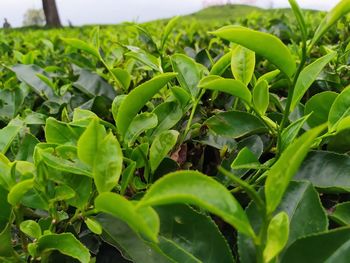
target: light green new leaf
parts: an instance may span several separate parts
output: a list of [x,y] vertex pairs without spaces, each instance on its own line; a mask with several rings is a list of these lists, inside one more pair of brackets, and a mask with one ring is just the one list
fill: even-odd
[[307,121],[310,116],[310,114],[309,114],[292,123],[286,128],[283,131],[281,135],[281,150],[283,151],[288,145],[294,141],[294,140],[298,135],[305,122]]
[[92,218],[86,218],[85,222],[90,231],[98,235],[101,235],[102,233],[102,227],[99,222]]
[[255,237],[255,235],[245,213],[239,203],[225,187],[213,179],[197,171],[178,171],[164,176],[153,184],[141,200],[138,205],[140,207],[162,205],[177,203],[182,203],[196,205],[220,217],[233,226],[240,232],[251,237]]
[[97,151],[103,139],[106,135],[106,131],[103,125],[99,124],[99,122],[97,118],[93,118],[95,119],[92,119],[84,132],[80,137],[77,144],[77,153],[80,160],[89,165],[92,166],[94,162]]
[[124,90],[128,90],[131,81],[131,77],[128,71],[124,69],[120,68],[115,68],[111,70],[111,71],[121,85]]
[[49,251],[56,250],[65,255],[69,256],[78,260],[82,263],[90,263],[90,254],[88,249],[78,240],[76,238],[73,234],[69,233],[63,233],[61,234],[50,234],[40,237],[37,243],[36,253],[39,255]]
[[155,77],[149,81],[147,81],[131,91],[127,96],[121,103],[117,112],[116,120],[116,124],[119,132],[122,136],[124,136],[129,127],[129,126],[133,119],[136,115],[141,109],[152,97],[172,79],[177,75],[174,73],[165,73]]
[[42,235],[40,225],[35,221],[31,220],[27,220],[22,222],[21,222],[20,226],[20,230],[24,233],[30,237],[37,239]]
[[146,65],[156,71],[161,72],[162,72],[162,70],[159,59],[143,50],[139,49],[135,49],[134,51],[131,51],[125,54],[125,56],[130,57],[140,62],[145,65]]
[[328,123],[329,131],[333,131],[336,130],[341,120],[349,116],[350,116],[350,86],[349,86],[341,92],[334,101],[330,109],[328,117]]
[[292,9],[299,26],[299,27],[301,31],[303,40],[306,42],[307,38],[307,28],[304,17],[300,8],[296,0],[289,0],[289,3]]
[[289,235],[289,220],[288,216],[286,212],[280,212],[272,218],[269,224],[267,231],[267,241],[266,246],[263,252],[264,262],[268,262],[278,255],[280,253],[287,243]]
[[241,81],[232,79],[227,79],[215,76],[210,76],[203,78],[200,82],[198,86],[201,88],[218,91],[227,93],[233,96],[236,96],[242,99],[250,105],[252,96],[249,90]]
[[231,64],[232,52],[233,51],[231,51],[224,55],[217,61],[215,63],[212,67],[210,71],[210,75],[216,75],[221,76],[226,70],[230,65]]
[[235,45],[232,49],[231,65],[231,69],[232,73],[236,80],[240,80],[243,84],[247,86],[249,83],[253,75],[255,66],[255,53],[252,51],[240,45]]
[[171,61],[174,72],[178,72],[177,78],[182,88],[183,88],[189,92],[192,96],[195,99],[198,94],[199,90],[197,86],[201,78],[201,74],[198,66],[196,62],[189,57],[185,55],[181,54],[173,54],[175,55],[171,56]]
[[79,39],[73,38],[61,38],[62,40],[72,47],[78,49],[82,50],[96,57],[96,58],[100,58],[100,55],[98,49],[97,49],[91,45]]
[[332,52],[318,59],[309,65],[304,68],[301,72],[297,80],[293,94],[291,105],[291,111],[296,107],[306,92],[310,87],[325,66],[335,57],[337,53],[336,52]]
[[172,30],[173,30],[177,23],[180,17],[181,16],[175,16],[169,21],[164,29],[162,36],[160,48],[162,50],[164,50],[164,47],[167,40]]
[[[150,241],[157,242],[157,237],[159,230],[159,219],[155,211],[151,208],[137,209],[133,203],[122,196],[114,193],[101,193],[95,200],[95,205],[96,209],[102,212],[107,213],[124,221],[136,232],[149,239]],[[149,213],[141,213],[146,209]]]
[[350,12],[350,0],[342,0],[329,12],[328,13],[321,22],[316,31],[310,45],[310,48],[327,32],[330,27],[334,24],[343,16]]
[[289,183],[298,170],[301,164],[308,152],[313,143],[315,138],[324,130],[325,126],[326,125],[322,125],[306,132],[287,147],[275,164],[271,168],[267,173],[267,178],[265,184],[265,194],[267,209],[267,213],[272,213],[278,206]]
[[0,152],[4,154],[5,154],[20,131],[22,127],[22,125],[19,121],[18,124],[16,120],[15,121],[11,121],[8,125],[0,130]]
[[274,36],[270,34],[253,30],[240,26],[226,26],[212,33],[215,35],[222,38],[241,45],[253,51],[259,55],[266,57],[270,61],[274,64],[283,72],[290,78],[296,71],[296,66],[295,61],[292,56],[290,50],[285,46],[281,40]]
[[153,141],[150,148],[150,161],[151,171],[154,172],[158,167],[162,161],[167,155],[171,149],[175,146],[177,139],[179,135],[179,132],[174,130],[168,130],[170,131],[165,131],[156,136]]
[[129,128],[127,131],[125,135],[125,140],[128,144],[130,148],[132,144],[133,144],[139,135],[147,130],[151,129],[156,127],[158,123],[158,119],[156,114],[147,112],[146,112],[136,115],[130,124]]
[[269,89],[268,82],[265,80],[261,80],[263,81],[258,81],[253,90],[253,103],[256,110],[261,116],[265,115],[265,113],[268,107],[269,103]]
[[46,120],[45,131],[45,135],[46,141],[47,143],[58,144],[65,144],[76,145],[77,142],[82,133],[84,132],[85,128],[83,127],[67,123],[56,120],[55,118],[50,117]]
[[26,193],[33,188],[34,184],[34,180],[32,179],[26,179],[28,180],[24,180],[18,183],[11,188],[7,198],[8,202],[9,203],[13,206],[16,206],[21,200]]
[[99,193],[111,191],[118,183],[122,171],[123,155],[122,150],[118,141],[115,136],[110,132],[101,142],[96,151],[92,170],[94,181],[97,189]]

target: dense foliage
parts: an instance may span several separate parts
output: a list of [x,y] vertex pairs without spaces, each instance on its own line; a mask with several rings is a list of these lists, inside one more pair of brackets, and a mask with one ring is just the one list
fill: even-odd
[[0,262],[299,262],[348,262],[350,241],[350,155],[350,59],[350,0],[342,0],[330,13],[302,12],[294,0],[289,0],[293,10],[248,12],[249,8],[228,6],[206,10],[196,15],[142,24],[129,23],[117,26],[73,28],[51,30],[31,29],[0,31],[0,209]]

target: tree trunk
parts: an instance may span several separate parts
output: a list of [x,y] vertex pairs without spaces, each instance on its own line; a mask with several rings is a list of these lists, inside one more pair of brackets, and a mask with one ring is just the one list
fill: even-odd
[[42,0],[43,8],[46,20],[46,25],[50,27],[61,27],[61,24],[55,0]]

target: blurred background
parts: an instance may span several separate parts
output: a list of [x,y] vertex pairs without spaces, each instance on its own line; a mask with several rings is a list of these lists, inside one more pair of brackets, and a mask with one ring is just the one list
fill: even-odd
[[[52,9],[52,5],[56,4],[60,19],[61,25],[72,25],[77,26],[91,24],[114,24],[126,21],[141,22],[164,18],[191,13],[212,5],[239,4],[251,5],[263,8],[281,8],[288,7],[288,0],[127,0],[129,1],[121,0],[0,0],[0,18],[2,22],[7,18],[7,23],[13,27],[29,26],[34,24],[41,25],[45,25],[45,18],[43,9],[43,5],[47,4],[46,9]],[[338,0],[298,0],[299,5],[303,8],[321,10],[328,10],[337,4]]]

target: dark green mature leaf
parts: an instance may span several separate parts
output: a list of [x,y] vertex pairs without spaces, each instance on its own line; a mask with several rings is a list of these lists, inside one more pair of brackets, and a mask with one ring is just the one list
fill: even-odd
[[[156,207],[156,210],[160,218],[160,236],[172,241],[187,252],[196,258],[195,262],[208,262],[216,263],[219,258],[221,262],[232,262],[234,261],[229,247],[224,238],[215,224],[210,217],[197,212],[188,206],[184,205],[167,205]],[[161,238],[159,246],[166,255],[170,252],[168,248],[163,246],[164,245]],[[206,243],[202,241],[206,239]]]
[[261,121],[255,116],[246,112],[234,111],[229,111],[227,112],[220,113],[206,120],[204,124],[208,126],[212,131],[219,135],[230,137],[237,138],[250,134],[257,133],[262,133],[267,132],[267,128],[262,121]]
[[342,120],[347,117],[350,116],[350,86],[349,86],[340,93],[334,101],[330,109],[328,119],[328,126],[330,131],[333,131],[337,129],[337,127]]
[[325,17],[321,22],[318,27],[316,31],[310,44],[311,48],[327,31],[330,27],[334,24],[343,16],[350,12],[350,0],[341,0]]
[[36,252],[39,254],[54,250],[58,250],[61,254],[67,255],[78,260],[83,263],[89,263],[90,259],[90,254],[88,249],[78,240],[76,238],[73,234],[69,233],[64,233],[60,234],[48,234],[41,237],[39,239],[37,242],[37,247]]
[[252,51],[244,47],[239,45],[235,45],[232,49],[231,66],[231,70],[233,75],[235,79],[240,81],[246,86],[247,86],[252,78],[254,72],[255,64],[255,53]]
[[332,52],[318,59],[309,65],[304,68],[301,72],[297,80],[293,94],[291,105],[291,112],[297,106],[304,95],[310,87],[325,66],[335,57],[337,53],[336,52]]
[[296,67],[295,61],[292,56],[288,48],[284,45],[282,41],[276,37],[267,33],[252,30],[244,27],[238,26],[226,26],[212,33],[217,36],[236,43],[241,45],[251,50],[260,55],[265,57],[278,67],[280,70],[290,77],[295,73]]
[[319,151],[312,151],[307,157],[304,161],[295,177],[295,180],[305,180],[309,181],[316,187],[321,189],[322,191],[349,192],[350,190],[349,174],[348,172],[350,169],[350,157],[347,155],[338,154],[333,152]]
[[151,168],[151,171],[154,172],[157,168],[163,159],[167,156],[169,152],[175,145],[177,141],[178,135],[179,137],[179,132],[174,130],[168,130],[170,131],[165,131],[156,136],[153,141],[150,148],[150,155],[149,160]]
[[146,103],[148,101],[165,85],[172,79],[177,75],[173,73],[165,73],[155,77],[149,81],[142,84],[130,92],[124,100],[122,101],[117,114],[116,122],[118,130],[123,137],[129,127],[129,126],[133,119],[136,115]]
[[326,91],[317,94],[310,98],[305,105],[305,115],[312,113],[310,117],[308,118],[307,122],[311,127],[315,127],[322,124],[327,122],[330,109],[334,101],[338,95],[337,93],[330,91]]
[[250,106],[252,97],[250,92],[249,90],[241,81],[232,79],[226,79],[219,77],[208,76],[208,77],[202,79],[199,85],[200,88],[224,92],[234,96],[236,96],[242,99],[249,104]]
[[149,243],[144,240],[137,234],[123,221],[117,218],[107,214],[99,214],[95,217],[102,226],[103,230],[102,238],[108,243],[119,249],[122,254],[125,258],[129,259],[136,263],[169,263],[173,261],[164,254],[155,244]]
[[[296,240],[302,237],[315,233],[319,233],[328,229],[328,224],[327,217],[319,198],[318,194],[312,185],[308,182],[296,182],[292,181],[288,187],[279,205],[274,214],[284,211],[288,214],[290,225],[289,238],[286,247],[287,248]],[[256,260],[256,251],[253,242],[247,237],[239,233],[238,240],[238,246],[241,262],[254,263]],[[246,210],[246,212],[250,220],[252,225],[256,231],[262,226],[262,219],[255,204],[251,203]]]
[[329,216],[332,220],[343,226],[350,225],[350,202],[345,202],[343,203],[338,203],[334,208],[334,210]]
[[233,226],[239,231],[249,236],[254,237],[255,235],[241,206],[226,188],[218,182],[207,176],[195,171],[178,171],[167,175],[155,182],[146,193],[139,203],[138,207],[161,205],[177,203],[182,203],[196,205],[205,209],[212,213],[221,217]]
[[199,90],[197,86],[201,78],[201,74],[199,68],[196,63],[196,62],[187,56],[182,54],[176,54],[171,57],[172,66],[174,71],[178,73],[177,78],[181,86],[182,87],[189,92],[192,96],[194,99],[198,94]]
[[[158,239],[157,237],[159,230],[159,220],[158,216],[153,209],[149,207],[137,209],[133,203],[122,196],[114,193],[101,193],[95,200],[95,206],[97,210],[109,214],[122,220],[128,224],[135,232],[140,234],[149,240],[157,243]],[[148,217],[144,217],[145,214],[141,213],[142,209],[152,211],[148,215]]]
[[81,69],[79,72],[79,77],[77,81],[73,83],[73,86],[80,90],[82,92],[88,95],[89,97],[102,96],[110,100],[111,101],[115,98],[117,94],[114,88],[110,85],[98,75],[85,69]]
[[306,156],[315,139],[324,129],[324,125],[318,127],[306,132],[287,147],[280,157],[267,173],[267,178],[265,184],[265,192],[267,211],[268,213],[272,213],[277,207],[283,196],[285,191],[287,188],[290,181],[298,170],[303,160]]
[[284,255],[281,261],[283,263],[296,263],[294,262],[303,263],[308,263],[331,262],[344,263],[348,262],[350,255],[350,228],[349,227],[345,228],[340,228],[326,232],[309,236],[298,240],[290,246]]

